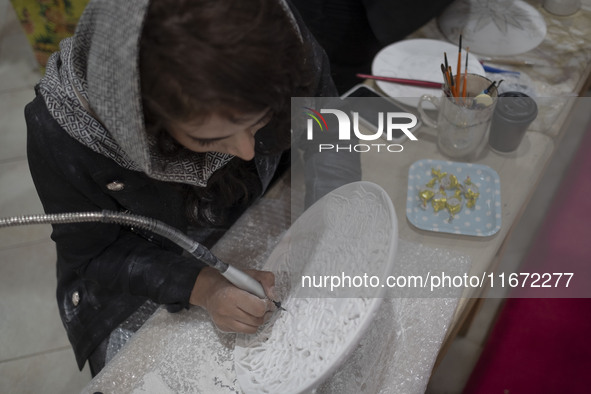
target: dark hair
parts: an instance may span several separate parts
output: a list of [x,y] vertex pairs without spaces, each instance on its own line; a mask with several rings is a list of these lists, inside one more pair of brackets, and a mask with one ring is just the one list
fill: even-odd
[[[272,154],[288,149],[290,141],[290,97],[308,95],[310,75],[306,70],[307,47],[301,40],[290,16],[278,0],[152,0],[149,6],[140,43],[140,73],[146,130],[156,142],[161,155],[175,155],[185,149],[172,138],[166,130],[171,122],[193,121],[205,118],[214,112],[223,115],[236,112],[253,113],[269,108],[272,114],[270,122],[256,134],[256,152],[260,154]],[[205,188],[195,187],[186,195],[190,219],[215,224],[224,208],[248,199],[259,184],[253,165],[236,157],[211,176]]]

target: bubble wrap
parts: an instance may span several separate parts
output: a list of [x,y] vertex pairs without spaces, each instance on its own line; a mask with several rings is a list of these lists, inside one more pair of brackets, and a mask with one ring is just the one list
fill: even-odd
[[[157,310],[154,314],[102,371],[84,388],[83,393],[179,393],[241,393],[235,374],[233,359],[234,334],[222,333],[210,322],[206,312],[198,307],[187,311],[171,314],[162,309]],[[316,393],[424,393],[432,368],[458,303],[459,291],[456,298],[395,298],[385,299],[374,321],[356,349],[334,375],[317,388]],[[262,265],[289,225],[289,208],[279,199],[263,199],[256,205],[221,239],[213,250],[219,257],[239,267],[244,267],[243,261],[254,261],[257,268]],[[444,250],[430,248],[400,240],[397,259],[402,266],[432,265],[461,266],[467,271],[471,263],[465,258]],[[253,239],[245,239],[245,234],[256,235]]]
[[[377,315],[366,334],[352,355],[329,380],[319,387],[317,393],[368,393],[418,393],[424,393],[430,377],[433,366],[456,309],[462,289],[457,289],[454,298],[385,298]],[[419,265],[435,267],[455,267],[459,270],[467,270],[470,265],[469,259],[452,252],[437,248],[431,248],[399,239],[397,258],[397,271],[404,272]]]
[[135,312],[115,329],[110,334],[105,357],[105,364],[109,362],[139,329],[156,310],[159,306],[150,300],[148,300]]

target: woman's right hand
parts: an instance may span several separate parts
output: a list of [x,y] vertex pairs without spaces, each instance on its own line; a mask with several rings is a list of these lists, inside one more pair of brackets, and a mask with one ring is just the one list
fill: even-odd
[[[217,270],[210,267],[204,267],[198,276],[191,294],[190,303],[205,308],[208,312],[214,323],[221,331],[228,332],[255,333],[260,325],[266,322],[276,307],[269,299],[262,299],[236,287],[220,274]],[[267,295],[269,295],[274,284],[274,274],[266,271],[246,270],[246,272],[261,283]]]

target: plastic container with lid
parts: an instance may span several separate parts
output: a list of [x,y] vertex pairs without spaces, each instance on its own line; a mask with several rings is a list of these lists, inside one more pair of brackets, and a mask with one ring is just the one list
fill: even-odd
[[519,92],[506,92],[498,96],[498,101],[493,116],[489,136],[489,145],[493,150],[504,153],[511,152],[517,149],[523,138],[527,129],[531,123],[537,116],[538,111],[536,101],[526,94]]

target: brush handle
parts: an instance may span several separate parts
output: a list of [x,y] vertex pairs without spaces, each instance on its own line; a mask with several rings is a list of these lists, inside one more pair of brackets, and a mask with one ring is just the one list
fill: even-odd
[[486,65],[482,64],[484,71],[491,73],[505,73],[518,75],[521,73],[517,71],[515,71],[502,69]]
[[428,81],[411,79],[397,78],[393,77],[377,76],[365,74],[357,74],[357,77],[364,79],[368,79],[377,80],[394,83],[414,86],[421,87],[439,89],[443,88],[441,83]]

